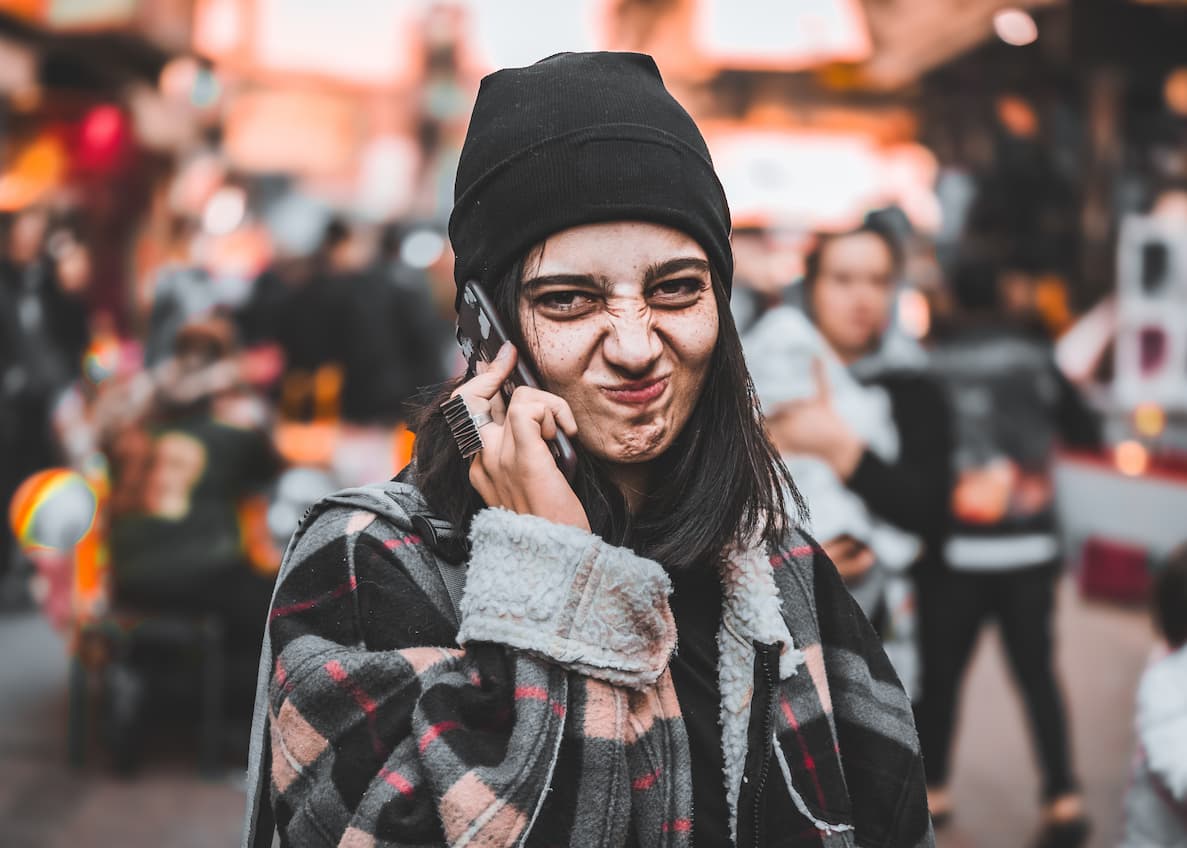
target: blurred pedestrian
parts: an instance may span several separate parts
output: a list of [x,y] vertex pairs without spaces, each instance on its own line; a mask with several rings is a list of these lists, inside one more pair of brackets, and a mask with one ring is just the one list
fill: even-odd
[[416,386],[420,387],[434,385],[456,372],[457,349],[453,305],[453,255],[443,226],[433,221],[386,227],[381,239],[378,263],[383,275],[397,288],[401,324],[406,330],[403,334],[403,350],[418,355]]
[[[272,715],[271,801],[286,844],[372,843],[719,845],[933,844],[909,703],[875,637],[821,550],[789,527],[796,490],[762,430],[728,302],[732,274],[728,207],[700,131],[664,86],[652,58],[636,53],[564,54],[486,77],[461,155],[451,227],[458,290],[473,279],[488,287],[512,338],[492,362],[444,388],[419,421],[415,468],[399,482],[340,493],[319,506],[290,549],[271,616],[272,662],[264,662],[257,745],[268,737],[262,718]],[[546,442],[563,430],[580,451],[570,484]],[[521,357],[541,375],[545,388],[500,392]],[[250,845],[270,844],[271,832],[248,829]]]
[[[340,354],[343,370],[341,413],[344,422],[385,427],[405,423],[410,412],[409,402],[423,388],[435,385],[445,378],[440,351],[443,320],[435,312],[426,279],[411,279],[413,270],[396,261],[394,244],[382,243],[380,252],[373,261],[337,271],[335,286],[342,298],[341,319],[344,329]],[[452,340],[452,332],[446,331],[446,338]]]
[[785,397],[795,382],[811,381],[812,356],[822,377],[806,387],[808,395],[790,403],[775,404],[766,422],[773,441],[784,455],[808,456],[827,469],[844,496],[827,489],[815,498],[795,464],[792,470],[813,514],[813,526],[846,582],[880,632],[891,641],[886,648],[912,693],[918,690],[918,654],[909,571],[923,580],[936,569],[947,525],[947,501],[951,484],[951,417],[941,386],[925,372],[926,353],[892,324],[901,267],[901,249],[893,231],[873,218],[850,232],[821,236],[806,259],[802,303],[811,326],[804,326],[798,310],[785,306],[769,312],[747,339],[746,348],[760,397]]
[[[67,274],[65,288],[49,245],[54,222],[48,211],[38,206],[20,210],[8,221],[0,256],[0,505],[6,505],[20,482],[33,472],[54,464],[55,450],[49,425],[50,411],[55,398],[78,374],[88,341],[87,315],[85,299],[86,274]],[[0,522],[0,575],[7,571],[12,553],[12,541],[5,522]]]
[[191,218],[177,215],[170,223],[171,259],[154,273],[149,295],[151,299],[145,342],[145,364],[151,368],[161,363],[173,354],[176,337],[181,328],[190,321],[209,313],[220,305],[220,294],[214,277],[201,259],[198,243],[201,236],[199,223]]
[[233,355],[235,345],[232,326],[225,318],[207,317],[185,323],[175,338],[172,356],[146,377],[152,385],[142,392],[143,379],[130,382],[122,409],[114,407],[114,398],[105,398],[107,420],[100,423],[112,473],[110,543],[115,604],[128,608],[181,615],[214,613],[225,621],[228,643],[236,652],[254,652],[260,621],[270,599],[272,578],[253,569],[246,556],[243,530],[237,510],[240,500],[273,479],[279,465],[266,429],[266,414],[255,397],[241,392]]
[[1187,544],[1171,554],[1155,581],[1153,592],[1154,623],[1166,644],[1159,646],[1160,655],[1143,673],[1137,693],[1135,728],[1138,748],[1133,777],[1126,797],[1125,826],[1121,848],[1182,848],[1187,845]]
[[944,548],[945,566],[924,583],[924,610],[932,648],[925,664],[927,676],[918,714],[933,813],[944,816],[950,808],[947,786],[958,690],[981,628],[990,619],[998,622],[1010,664],[1022,692],[1043,774],[1043,846],[1079,845],[1088,829],[1078,784],[1073,772],[1064,704],[1055,674],[1052,623],[1062,554],[1057,533],[1052,470],[1057,444],[1095,448],[1100,442],[1100,423],[1055,365],[1051,344],[1023,316],[1006,314],[1002,298],[1004,259],[971,248],[950,268],[949,281],[957,311],[951,326],[938,333],[932,355],[936,373],[947,387],[956,423],[953,462],[956,478],[951,502],[952,532]]

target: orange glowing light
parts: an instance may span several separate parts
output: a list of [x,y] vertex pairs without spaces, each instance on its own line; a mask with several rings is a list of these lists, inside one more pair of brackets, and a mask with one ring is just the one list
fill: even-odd
[[1149,464],[1149,453],[1143,445],[1136,441],[1129,440],[1118,443],[1114,449],[1114,461],[1119,471],[1128,476],[1139,476],[1147,471]]
[[1143,403],[1136,407],[1133,414],[1135,428],[1140,435],[1150,438],[1156,437],[1162,433],[1165,427],[1165,413],[1160,405],[1153,403]]
[[12,211],[36,202],[60,181],[67,165],[67,152],[59,139],[49,135],[43,135],[23,149],[16,158],[10,170],[0,175],[0,211]]
[[1187,67],[1180,67],[1172,71],[1167,77],[1164,84],[1164,99],[1169,109],[1178,116],[1187,116]]

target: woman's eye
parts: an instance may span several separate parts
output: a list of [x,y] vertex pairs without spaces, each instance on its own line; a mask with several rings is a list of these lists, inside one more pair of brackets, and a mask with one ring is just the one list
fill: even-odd
[[705,285],[703,280],[695,278],[666,280],[653,286],[649,293],[651,297],[667,303],[677,303],[682,305],[696,300]]
[[570,312],[581,311],[593,304],[594,298],[590,295],[577,291],[556,291],[542,294],[536,298],[536,305],[546,310],[556,312]]

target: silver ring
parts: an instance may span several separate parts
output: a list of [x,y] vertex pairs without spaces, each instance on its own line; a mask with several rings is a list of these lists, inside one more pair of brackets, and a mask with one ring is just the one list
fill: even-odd
[[478,429],[494,421],[493,417],[488,411],[471,416],[471,420],[475,428]]
[[449,427],[463,459],[468,460],[482,451],[484,444],[475,422],[475,418],[471,413],[464,399],[459,395],[445,402],[440,407]]

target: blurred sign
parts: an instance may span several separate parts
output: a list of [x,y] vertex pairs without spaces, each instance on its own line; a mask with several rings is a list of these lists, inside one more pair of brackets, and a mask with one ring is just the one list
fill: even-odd
[[391,86],[412,77],[417,56],[413,36],[419,4],[408,0],[256,0],[254,52],[258,63],[269,70],[320,74],[363,85]]
[[131,23],[137,18],[138,0],[47,0],[45,16],[45,21],[50,27],[66,29],[80,27],[115,26]]
[[740,219],[813,229],[847,227],[859,220],[861,213],[873,203],[878,182],[878,154],[874,145],[864,136],[828,133],[752,130],[739,128],[710,134],[709,141],[716,167],[734,216]]
[[489,0],[460,0],[469,12],[471,25],[469,35],[475,50],[477,63],[487,69],[526,66],[561,51],[585,51],[598,49],[595,14],[602,0],[569,0],[561,4],[553,0],[502,0],[496,3]]
[[1129,216],[1123,221],[1118,252],[1118,307],[1119,329],[1117,341],[1114,383],[1117,401],[1126,408],[1145,403],[1158,403],[1169,411],[1187,410],[1187,226],[1183,222],[1161,220],[1153,217]]
[[773,129],[751,129],[738,125],[715,126],[706,124],[706,136],[736,224],[830,230],[842,229],[857,225],[869,209],[893,203],[901,206],[917,227],[933,231],[939,224],[938,202],[934,196],[935,160],[922,146],[911,144],[883,147],[867,134]]
[[351,171],[358,141],[360,116],[351,101],[335,96],[308,91],[284,90],[243,92],[228,108],[225,125],[225,150],[230,161],[237,167],[256,172],[291,172],[307,175],[341,175]]
[[694,38],[708,59],[730,67],[790,70],[835,61],[858,62],[870,57],[872,47],[861,3],[853,0],[699,0],[694,26]]

